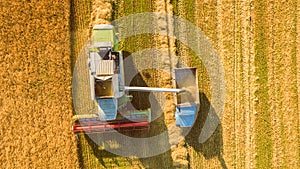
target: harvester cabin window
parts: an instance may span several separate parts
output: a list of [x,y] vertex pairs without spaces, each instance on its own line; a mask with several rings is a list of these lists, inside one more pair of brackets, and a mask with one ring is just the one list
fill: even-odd
[[98,53],[101,57],[103,60],[109,60],[110,58],[109,59],[109,54],[111,50],[110,48],[106,47],[100,47],[99,49],[99,53]]

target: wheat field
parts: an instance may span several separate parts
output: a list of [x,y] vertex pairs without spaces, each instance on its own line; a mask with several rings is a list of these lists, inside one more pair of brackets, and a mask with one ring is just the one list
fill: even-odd
[[0,1],[1,12],[0,19],[0,67],[1,71],[0,80],[1,87],[0,98],[0,120],[1,124],[0,131],[0,168],[78,168],[78,158],[75,138],[74,138],[70,129],[72,114],[71,79],[71,60],[69,19],[70,13],[70,4],[66,1]]
[[[15,2],[14,1],[0,1],[0,82],[1,86],[0,99],[0,168],[196,168],[300,168],[300,162],[300,84],[300,5],[298,0],[283,1],[225,0],[206,1],[196,0],[155,0],[151,1],[141,0],[94,0],[46,1],[23,0]],[[211,82],[204,64],[189,47],[177,40],[163,36],[144,34],[128,38],[121,42],[121,49],[129,54],[148,48],[159,48],[176,55],[187,64],[198,68],[199,91],[201,106],[195,125],[184,141],[163,154],[156,156],[142,159],[117,156],[104,150],[82,133],[77,141],[71,130],[73,113],[77,107],[71,104],[78,101],[78,107],[89,106],[84,100],[72,100],[72,90],[80,85],[72,85],[72,74],[77,61],[79,61],[86,43],[91,35],[91,29],[94,24],[106,23],[122,17],[141,12],[159,12],[173,14],[189,21],[198,27],[208,37],[219,56],[225,70],[226,88],[225,109],[216,130],[206,142],[199,144],[198,138],[208,115],[208,110],[211,105]],[[155,96],[159,105],[166,97],[164,115],[151,124],[152,132],[165,130],[175,120],[171,114],[174,108],[172,95],[164,94]],[[133,84],[161,87],[171,87],[170,75],[151,70],[140,73]],[[173,66],[166,57],[163,62],[156,57],[136,56],[134,62],[141,67],[151,63],[168,71]],[[173,25],[162,20],[160,25],[167,25],[170,30]],[[193,40],[188,33],[180,36]],[[134,100],[135,104],[142,105],[142,100]]]

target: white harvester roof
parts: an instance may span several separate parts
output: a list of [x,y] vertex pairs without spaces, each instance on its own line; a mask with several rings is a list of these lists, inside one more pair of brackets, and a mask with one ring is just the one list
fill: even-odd
[[115,64],[113,60],[98,60],[98,65],[96,67],[96,75],[99,76],[109,76],[114,74]]
[[109,30],[113,29],[113,26],[108,24],[98,24],[100,25],[96,25],[92,28],[97,30],[98,29],[102,30],[105,29],[109,29]]

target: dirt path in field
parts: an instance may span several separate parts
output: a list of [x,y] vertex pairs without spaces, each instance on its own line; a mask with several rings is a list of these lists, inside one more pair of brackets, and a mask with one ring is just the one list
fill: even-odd
[[[219,136],[219,128],[214,137],[204,144],[199,144],[198,139],[202,127],[208,112],[210,96],[211,96],[210,89],[210,81],[205,68],[201,62],[196,65],[191,64],[196,61],[193,57],[194,54],[190,51],[188,47],[184,45],[177,41],[177,53],[183,63],[187,66],[196,66],[198,69],[199,77],[200,104],[200,111],[192,132],[191,132],[187,138],[187,142],[185,146],[188,150],[187,155],[189,162],[188,166],[191,168],[207,168],[208,166],[211,168],[219,166],[218,157],[214,155],[218,154],[220,149],[218,149],[219,145],[215,145],[220,141]],[[175,14],[182,18],[186,19],[198,26],[198,27],[205,28],[205,24],[209,25],[216,21],[214,15],[210,15],[204,16],[203,14],[204,2],[201,1],[189,2],[179,0],[175,6],[176,12]],[[216,31],[216,27],[206,31],[208,31],[213,39],[216,40],[216,36],[214,36],[212,32]],[[186,27],[185,29],[184,25],[179,24],[177,29],[182,30],[179,32],[187,32]],[[184,34],[179,35],[184,38],[188,41],[196,37],[188,37],[188,33]],[[212,13],[215,10],[214,5],[211,6]],[[211,19],[214,20],[212,21],[206,22]],[[212,18],[209,16],[213,16]]]
[[240,90],[236,92],[238,92],[240,101],[237,105],[240,109],[236,120],[238,124],[238,132],[237,136],[239,140],[238,144],[236,146],[237,151],[241,151],[237,155],[237,160],[236,160],[238,168],[255,168],[253,163],[254,159],[253,153],[250,153],[255,151],[254,146],[253,132],[254,122],[254,96],[255,90],[254,83],[255,85],[254,66],[254,55],[251,51],[251,47],[253,44],[253,37],[251,33],[252,26],[251,23],[251,6],[249,5],[252,1],[241,1],[236,4],[236,19],[240,22],[235,26],[238,30],[238,38],[235,40],[238,42],[235,48],[240,50],[239,57],[236,59],[240,62],[239,69],[234,70],[237,72],[240,72],[240,76],[238,80],[240,82],[238,85]]
[[[168,78],[163,80],[171,81],[171,73],[172,69],[176,67],[176,63],[177,59],[171,56],[176,56],[175,39],[163,36],[156,36],[155,38],[156,48],[167,52],[163,52],[165,54],[160,56],[162,60],[161,62],[163,70],[170,73]],[[184,140],[176,146],[171,147],[171,155],[173,162],[173,167],[178,168],[188,168],[189,162],[187,158],[188,154],[187,148],[184,144]],[[174,113],[175,108],[174,103],[173,93],[166,93],[165,96],[169,100],[166,100],[164,111],[164,119],[165,123],[168,128],[175,124]],[[154,11],[162,14],[166,14],[173,15],[173,7],[169,0],[168,1],[162,0],[155,0],[154,3]],[[174,29],[172,20],[168,20],[166,16],[161,18],[158,18],[156,26],[158,26],[158,30],[162,31],[166,31],[167,35],[173,34]],[[159,86],[162,87],[172,88],[172,84],[170,83],[166,86]],[[176,140],[176,138],[169,138],[171,142],[171,140]]]
[[255,158],[256,154],[252,152],[255,152],[254,132],[255,120],[255,113],[256,115],[255,108],[255,103],[256,99],[255,95],[256,89],[255,82],[257,78],[257,76],[255,76],[255,60],[254,43],[253,22],[252,24],[253,12],[253,2],[254,1],[250,0],[248,4],[249,4],[249,11],[247,12],[247,16],[249,16],[248,21],[249,19],[248,25],[249,23],[249,57],[248,64],[249,62],[248,71],[248,76],[249,74],[248,80],[249,84],[248,95],[247,94],[249,101],[249,112],[246,116],[246,125],[247,125],[245,130],[246,134],[246,143],[245,147],[246,155],[245,159],[246,165],[245,163],[245,168],[255,168]]

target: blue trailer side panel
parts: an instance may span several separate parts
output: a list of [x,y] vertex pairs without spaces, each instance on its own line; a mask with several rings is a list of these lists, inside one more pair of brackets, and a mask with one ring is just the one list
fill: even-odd
[[193,105],[181,106],[177,106],[176,108],[175,117],[176,121],[176,125],[180,126],[181,127],[192,127],[194,123],[195,119],[197,106],[196,104],[191,104]]

